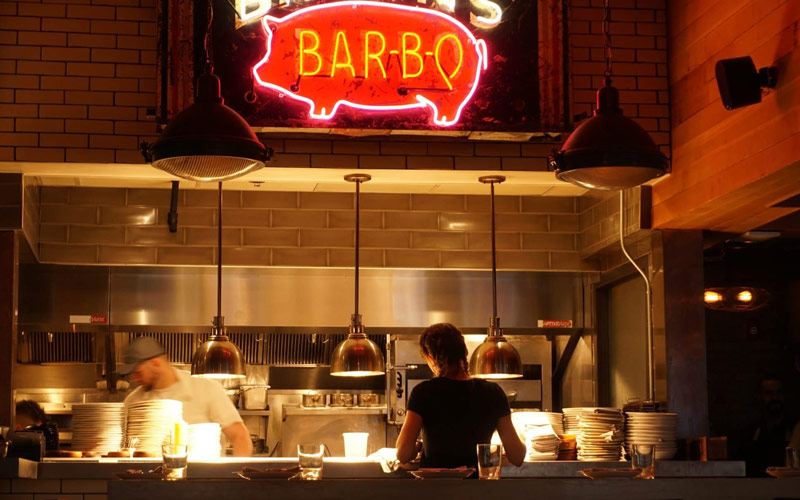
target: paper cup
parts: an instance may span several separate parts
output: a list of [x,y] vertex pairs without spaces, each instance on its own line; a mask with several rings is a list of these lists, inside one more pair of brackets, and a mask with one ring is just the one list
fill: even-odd
[[367,446],[369,434],[357,432],[355,433],[343,433],[345,452],[346,457],[358,458],[367,457]]

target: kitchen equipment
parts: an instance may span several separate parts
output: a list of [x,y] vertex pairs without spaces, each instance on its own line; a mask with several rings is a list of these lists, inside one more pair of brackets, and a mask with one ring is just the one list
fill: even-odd
[[336,393],[330,395],[330,406],[335,407],[350,407],[355,406],[355,394],[351,393]]
[[380,406],[380,394],[376,393],[365,393],[358,395],[358,405],[367,407],[372,406]]
[[308,393],[302,395],[302,407],[309,408],[326,407],[326,395],[318,393]]
[[7,438],[11,442],[6,455],[8,457],[15,457],[27,459],[33,461],[40,461],[44,455],[45,451],[45,438],[42,432],[38,431],[16,431],[8,434]]
[[5,459],[7,455],[8,449],[12,442],[8,441],[4,440],[6,439],[0,437],[0,459]]
[[243,396],[243,407],[247,410],[263,410],[268,408],[268,393],[269,385],[241,385],[241,393]]
[[228,389],[227,388],[226,393],[231,401],[235,408],[239,408],[239,404],[240,398],[241,393],[239,389]]

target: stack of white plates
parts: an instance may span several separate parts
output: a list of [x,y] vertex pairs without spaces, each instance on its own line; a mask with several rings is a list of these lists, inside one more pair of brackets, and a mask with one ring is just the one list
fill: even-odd
[[512,421],[519,434],[523,434],[525,425],[540,425],[549,424],[557,434],[564,434],[564,427],[562,419],[563,415],[561,413],[547,412],[543,412],[532,410],[512,410],[511,417]]
[[563,418],[564,434],[573,434],[577,435],[579,431],[578,424],[578,420],[580,415],[583,410],[592,410],[589,408],[575,407],[577,408],[563,408]]
[[613,409],[595,408],[582,411],[579,418],[579,431],[577,437],[578,460],[585,461],[611,461],[620,459],[624,437],[624,417],[621,409]]
[[677,451],[676,430],[678,419],[678,413],[631,412],[627,412],[626,435],[625,441],[629,454],[631,444],[652,444],[656,446],[656,460],[665,460],[673,458]]
[[82,451],[96,451],[104,454],[110,451],[120,450],[123,435],[124,413],[124,403],[83,403],[72,405],[73,413],[72,424],[73,434],[71,446],[73,450]]
[[169,441],[175,423],[182,420],[182,404],[179,400],[150,400],[132,404],[128,406],[127,420],[125,432],[125,439],[138,438],[137,450],[149,452],[160,456],[162,444]]
[[222,452],[221,439],[221,428],[219,424],[215,423],[201,423],[199,424],[193,424],[188,426],[188,455],[191,460],[199,459],[216,458],[220,457]]
[[542,425],[526,425],[526,456],[525,461],[529,462],[532,461],[553,460],[557,460],[560,441],[558,437],[550,424]]

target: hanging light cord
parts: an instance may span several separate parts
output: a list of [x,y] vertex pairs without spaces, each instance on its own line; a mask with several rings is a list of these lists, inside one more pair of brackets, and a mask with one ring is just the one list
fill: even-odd
[[360,236],[360,188],[361,180],[357,180],[355,183],[356,187],[355,198],[355,298],[355,304],[354,308],[355,318],[358,319],[359,301],[359,258]]
[[491,230],[492,244],[491,248],[492,252],[492,281],[493,313],[493,324],[497,324],[497,298],[496,275],[496,253],[495,230],[495,195],[494,182],[490,182],[491,213]]
[[213,74],[213,63],[212,63],[210,42],[212,29],[213,15],[213,8],[212,4],[213,0],[208,0],[207,11],[208,22],[204,40],[205,65],[204,72],[207,74]]
[[620,210],[620,219],[619,223],[620,243],[623,254],[634,267],[641,275],[644,280],[646,288],[647,332],[646,330],[647,350],[647,370],[646,377],[648,401],[655,401],[655,395],[654,359],[653,344],[653,323],[652,300],[651,282],[647,274],[637,264],[628,252],[625,245],[624,234],[625,223],[624,190],[620,190],[619,202]]
[[612,64],[612,53],[610,41],[610,17],[611,13],[609,4],[609,0],[604,0],[603,32],[604,50],[605,65],[604,76],[604,82],[605,86],[611,86]]
[[218,254],[217,259],[218,263],[217,276],[217,316],[215,319],[216,334],[222,335],[222,316],[221,312],[222,304],[222,203],[223,199],[222,182],[218,182],[218,198]]

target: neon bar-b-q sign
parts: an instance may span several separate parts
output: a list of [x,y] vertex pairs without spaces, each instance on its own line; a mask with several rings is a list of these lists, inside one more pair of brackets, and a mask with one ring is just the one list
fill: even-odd
[[368,111],[391,111],[430,107],[433,123],[440,126],[451,126],[458,122],[462,110],[474,93],[487,63],[486,44],[453,17],[431,9],[367,1],[343,1],[304,8],[281,18],[266,16],[262,20],[267,36],[266,56],[252,69],[257,83],[282,95],[308,104],[310,118],[320,120],[331,119],[342,106]]

